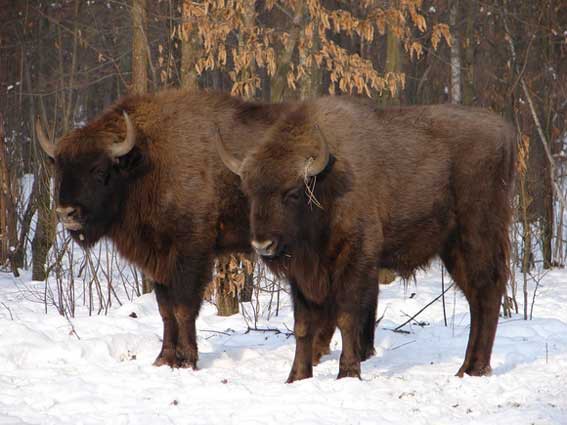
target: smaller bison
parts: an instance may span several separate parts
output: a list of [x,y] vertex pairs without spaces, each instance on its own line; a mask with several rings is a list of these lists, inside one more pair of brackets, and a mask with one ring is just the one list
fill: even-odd
[[361,344],[368,322],[367,311],[377,293],[376,284],[379,268],[390,268],[407,277],[438,254],[469,302],[471,319],[469,339],[464,361],[457,374],[482,375],[490,373],[490,359],[497,326],[500,301],[507,281],[509,249],[508,228],[512,217],[510,204],[515,170],[515,134],[513,129],[495,114],[482,110],[449,105],[379,109],[367,101],[345,98],[323,98],[301,104],[289,112],[268,131],[264,141],[245,154],[243,160],[229,152],[221,139],[217,139],[217,149],[226,166],[241,177],[241,186],[250,201],[250,222],[253,247],[275,274],[286,277],[291,284],[295,316],[296,353],[288,382],[311,377],[313,337],[316,324],[330,315],[336,317],[343,341],[338,377],[360,377],[360,361],[364,358],[365,348]]

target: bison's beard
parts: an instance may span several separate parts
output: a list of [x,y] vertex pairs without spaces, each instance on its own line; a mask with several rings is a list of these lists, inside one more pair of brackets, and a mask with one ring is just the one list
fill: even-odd
[[86,224],[79,229],[75,230],[67,229],[67,230],[73,239],[81,248],[86,249],[90,248],[95,244],[103,237],[107,234],[107,229],[104,227],[106,226]]
[[330,276],[327,266],[317,251],[316,251],[308,244],[298,244],[294,245],[286,245],[286,249],[282,250],[277,256],[271,257],[262,257],[263,261],[275,276],[287,280],[291,284],[296,286],[306,299],[318,304],[323,303],[329,293],[330,285]]

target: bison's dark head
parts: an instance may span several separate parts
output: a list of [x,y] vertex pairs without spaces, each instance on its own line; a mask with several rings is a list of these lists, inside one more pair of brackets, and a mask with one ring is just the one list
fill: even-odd
[[[318,203],[318,194],[323,183],[322,173],[326,170],[331,160],[328,143],[319,127],[306,121],[299,111],[288,116],[272,128],[265,141],[247,155],[242,162],[228,152],[219,133],[217,140],[217,150],[224,164],[233,172],[241,177],[243,190],[250,202],[250,222],[252,237],[252,245],[256,252],[268,261],[284,256],[292,256],[297,253],[298,245],[309,243],[320,237],[320,227],[323,223],[324,210]],[[314,194],[309,192],[315,186]]]
[[75,130],[62,138],[58,143],[52,143],[47,137],[38,120],[36,124],[37,137],[45,153],[55,162],[55,193],[56,211],[59,219],[75,240],[83,247],[91,246],[110,231],[112,225],[120,221],[127,182],[137,161],[135,156],[136,129],[125,111],[122,116],[117,112],[112,112],[105,122]]

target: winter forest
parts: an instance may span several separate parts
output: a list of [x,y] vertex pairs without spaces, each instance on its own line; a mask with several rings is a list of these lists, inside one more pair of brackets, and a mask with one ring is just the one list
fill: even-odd
[[[567,179],[567,0],[0,0],[0,424],[227,424],[558,424],[567,424]],[[355,96],[370,100],[379,108],[398,108],[412,105],[455,104],[485,108],[501,116],[517,130],[517,140],[509,269],[511,275],[499,307],[499,323],[492,355],[492,376],[455,378],[466,351],[471,321],[468,302],[439,259],[408,277],[383,268],[378,275],[380,291],[375,327],[375,355],[362,363],[362,379],[336,379],[344,343],[337,329],[312,378],[284,385],[296,351],[292,294],[287,281],[273,274],[256,255],[233,253],[217,257],[196,325],[199,359],[198,370],[151,366],[163,343],[162,322],[151,277],[122,257],[107,238],[83,250],[58,220],[53,192],[55,164],[39,146],[36,120],[52,142],[95,119],[122,97],[162,92],[167,89],[220,91],[246,100],[270,103],[293,102],[325,96]]]

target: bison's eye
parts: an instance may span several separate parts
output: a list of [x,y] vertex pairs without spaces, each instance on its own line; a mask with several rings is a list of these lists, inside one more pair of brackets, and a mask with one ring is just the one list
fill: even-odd
[[303,187],[298,187],[289,190],[285,193],[283,199],[285,203],[294,203],[298,201],[301,197],[303,189]]
[[109,174],[107,170],[103,167],[92,167],[90,171],[91,174],[98,183],[107,185]]

